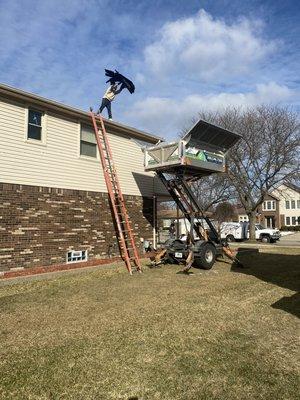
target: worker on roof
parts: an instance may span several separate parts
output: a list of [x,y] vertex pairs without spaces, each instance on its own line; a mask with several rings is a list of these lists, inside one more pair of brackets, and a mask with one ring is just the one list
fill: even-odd
[[104,108],[108,108],[107,109],[109,120],[112,120],[111,103],[114,99],[116,95],[120,93],[123,90],[124,86],[122,83],[119,87],[117,83],[112,83],[106,91],[103,96],[101,105],[99,109],[98,114],[102,112]]

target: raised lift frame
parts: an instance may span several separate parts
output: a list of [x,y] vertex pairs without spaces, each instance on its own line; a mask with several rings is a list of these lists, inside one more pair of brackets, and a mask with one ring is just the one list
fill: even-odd
[[[161,143],[145,149],[145,171],[155,171],[162,182],[184,216],[190,223],[190,230],[186,242],[176,239],[170,239],[165,243],[164,247],[156,256],[155,261],[157,265],[163,261],[168,262],[185,263],[184,271],[188,271],[193,264],[206,269],[212,268],[217,255],[225,254],[238,262],[229,247],[227,242],[221,239],[209,218],[204,215],[196,197],[190,187],[190,182],[198,180],[213,173],[226,171],[225,156],[229,149],[240,140],[241,136],[237,134],[202,120],[199,120],[183,138],[177,142],[169,143]],[[205,229],[205,222],[209,229]],[[195,233],[198,238],[195,240]]]

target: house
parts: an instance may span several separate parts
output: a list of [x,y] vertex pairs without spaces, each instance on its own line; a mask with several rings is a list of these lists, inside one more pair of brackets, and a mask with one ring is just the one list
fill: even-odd
[[275,196],[279,199],[279,229],[283,226],[293,226],[300,225],[300,187],[297,186],[290,183],[285,182],[278,187],[270,193]]
[[236,217],[232,220],[235,222],[248,222],[249,220],[248,215],[246,213],[244,208],[239,204],[235,205],[234,205]]
[[[108,196],[90,117],[87,112],[17,89],[4,85],[0,85],[0,270],[64,263],[73,260],[71,251],[76,251],[76,260],[91,258],[105,257],[118,253],[117,241],[109,204]],[[105,121],[118,175],[127,206],[137,244],[144,239],[152,239],[155,226],[155,203],[159,196],[167,193],[152,172],[144,173],[142,145],[153,145],[161,138],[112,121]]]
[[[257,208],[256,218],[256,222],[267,228],[276,228],[280,229],[285,226],[295,226],[300,225],[300,188],[290,183],[283,183],[271,192],[265,195],[263,203]],[[243,208],[239,207],[237,210],[239,222],[248,221],[248,217]]]
[[262,204],[258,206],[257,211],[257,222],[264,226],[266,228],[281,228],[280,219],[280,199],[273,194],[268,193],[264,196],[264,200]]

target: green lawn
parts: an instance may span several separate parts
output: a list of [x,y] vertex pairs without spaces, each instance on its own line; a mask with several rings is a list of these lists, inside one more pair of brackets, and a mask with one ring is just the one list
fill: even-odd
[[262,254],[243,253],[241,257],[249,268],[235,271],[229,263],[218,262],[211,271],[193,269],[192,275],[179,274],[179,266],[167,266],[157,269],[144,268],[144,273],[129,276],[122,264],[76,273],[70,273],[38,281],[25,281],[14,285],[0,284],[0,399],[73,399],[80,400],[97,399],[110,400],[123,399],[148,400],[249,399],[298,399],[300,390],[299,372],[299,298],[296,294],[299,282],[300,250],[278,249],[269,253],[266,248]]

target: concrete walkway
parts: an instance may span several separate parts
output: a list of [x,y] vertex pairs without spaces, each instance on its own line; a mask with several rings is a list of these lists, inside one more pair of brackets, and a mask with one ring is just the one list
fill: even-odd
[[280,240],[275,243],[260,243],[262,242],[258,241],[255,243],[250,243],[246,241],[242,242],[236,242],[230,243],[230,246],[235,247],[266,247],[289,247],[300,248],[300,232],[295,232],[295,233],[281,237]]

